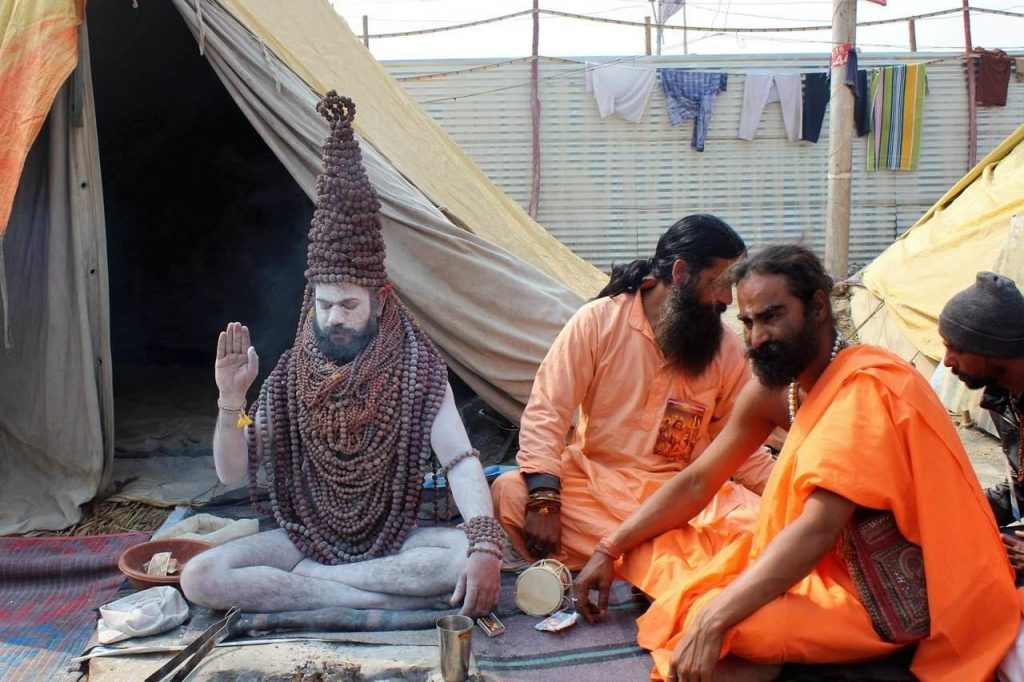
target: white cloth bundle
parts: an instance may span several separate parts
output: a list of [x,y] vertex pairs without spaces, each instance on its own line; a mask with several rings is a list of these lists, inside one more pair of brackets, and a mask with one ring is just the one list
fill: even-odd
[[175,538],[200,540],[216,546],[223,544],[231,540],[258,532],[260,526],[257,519],[242,519],[232,520],[208,514],[198,514],[185,519],[169,528],[154,534],[153,540],[159,540]]
[[157,586],[133,594],[100,607],[100,618],[98,622],[98,639],[101,644],[109,644],[130,638],[158,634],[184,623],[189,614],[189,608],[181,594],[172,586]]

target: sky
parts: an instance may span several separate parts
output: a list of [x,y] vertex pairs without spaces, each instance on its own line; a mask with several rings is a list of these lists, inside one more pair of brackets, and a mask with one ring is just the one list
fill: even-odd
[[[715,28],[715,32],[686,31],[688,54],[783,53],[811,53],[831,50],[831,32],[825,31],[738,35],[727,33],[731,28],[827,25],[831,22],[832,0],[686,0],[687,25]],[[362,16],[368,16],[370,35],[443,27],[531,9],[533,0],[329,0],[356,34],[362,35]],[[531,52],[532,20],[529,15],[487,25],[412,37],[370,38],[370,51],[379,60],[509,58],[528,56]],[[644,51],[644,28],[541,15],[539,54],[546,56],[579,57],[643,55]],[[645,16],[654,16],[651,3],[645,0],[540,0],[540,8],[610,19],[643,22]],[[1024,18],[972,13],[973,45],[1010,51],[1024,51]],[[917,51],[959,51],[965,46],[962,13],[916,21]],[[862,0],[857,3],[858,21],[904,18],[911,15],[961,7],[961,0],[890,0],[886,7]],[[903,52],[909,50],[908,26],[905,21],[890,25],[859,28],[857,43],[863,52]],[[665,29],[662,54],[684,55],[683,30]],[[971,6],[1024,13],[1024,0],[972,0]],[[682,26],[684,17],[680,11],[667,22],[667,26]]]

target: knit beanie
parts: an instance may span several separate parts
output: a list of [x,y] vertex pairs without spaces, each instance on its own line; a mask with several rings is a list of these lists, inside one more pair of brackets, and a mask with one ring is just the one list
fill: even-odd
[[332,89],[317,104],[317,111],[329,123],[329,133],[323,145],[323,167],[315,182],[316,205],[309,232],[306,278],[309,283],[349,283],[367,287],[385,286],[388,282],[384,266],[385,248],[381,233],[379,209],[381,205],[361,162],[361,151],[352,126],[356,107],[350,98],[340,96]]
[[968,353],[997,358],[1024,356],[1024,297],[1012,279],[990,272],[979,272],[973,285],[955,295],[944,307],[939,318],[939,334],[951,345]]

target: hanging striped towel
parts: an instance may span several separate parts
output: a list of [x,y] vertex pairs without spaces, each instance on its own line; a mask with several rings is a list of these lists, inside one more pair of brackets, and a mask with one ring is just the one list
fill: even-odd
[[926,68],[924,64],[881,67],[873,72],[870,89],[871,109],[871,128],[868,138],[867,170],[883,169],[911,171],[916,169],[920,150],[921,127],[927,86]]

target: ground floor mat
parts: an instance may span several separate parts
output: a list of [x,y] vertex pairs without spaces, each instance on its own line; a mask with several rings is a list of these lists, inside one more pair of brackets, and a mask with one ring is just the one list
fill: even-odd
[[97,608],[117,592],[125,579],[116,566],[120,551],[149,539],[146,533],[125,534],[82,537],[0,537],[0,679],[7,681],[61,680],[67,674],[71,660],[80,653],[96,629]]

